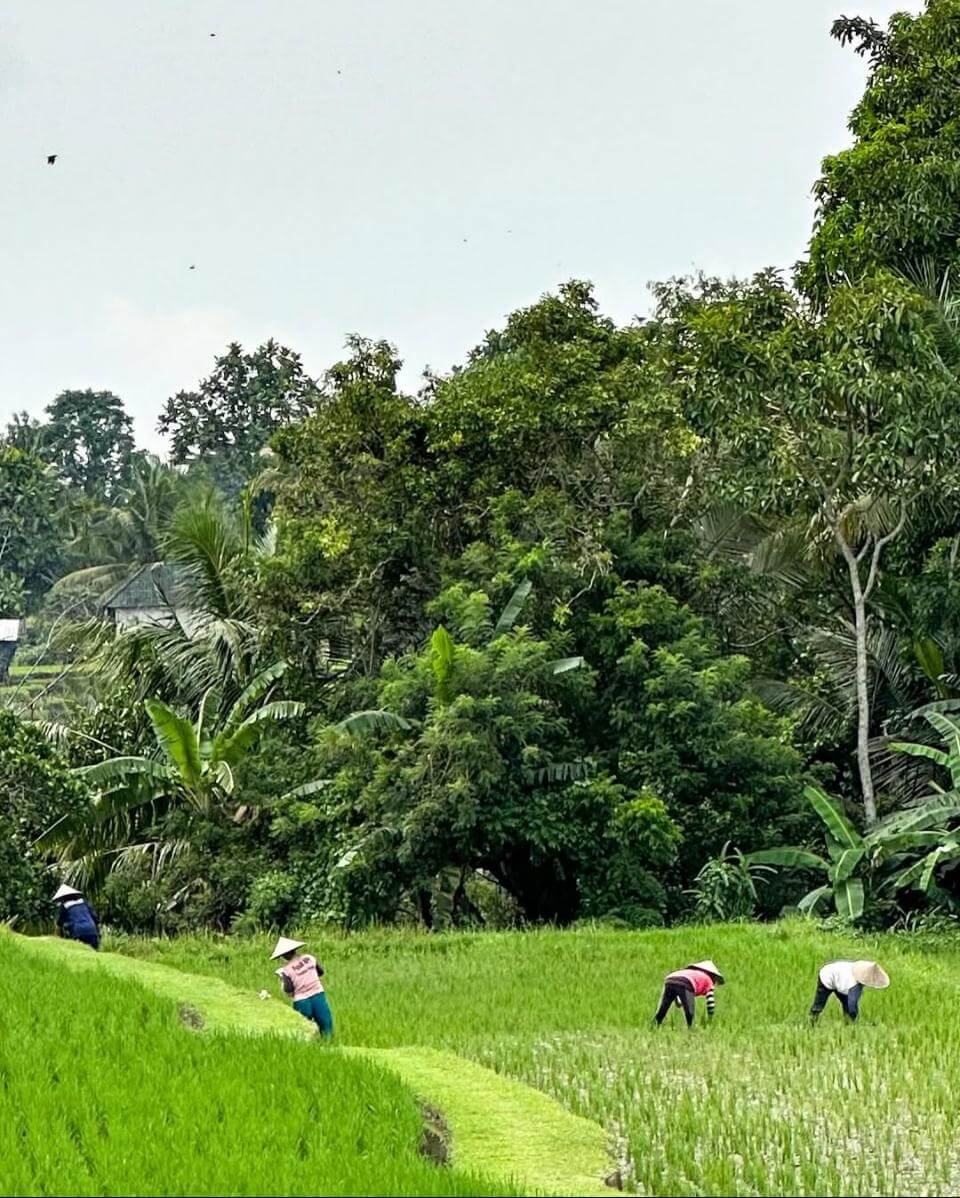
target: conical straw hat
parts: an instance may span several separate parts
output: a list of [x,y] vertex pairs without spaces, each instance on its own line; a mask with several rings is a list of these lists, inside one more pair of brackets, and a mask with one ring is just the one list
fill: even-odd
[[304,946],[304,942],[283,937],[280,937],[271,956],[271,960],[277,959],[296,949]]
[[887,974],[876,962],[861,960],[852,963],[852,971],[857,982],[869,988],[881,989],[889,987],[890,980]]
[[69,885],[62,884],[52,898],[54,902],[74,897],[82,897],[81,892]]
[[724,977],[715,964],[710,958],[705,960],[688,965],[684,968],[691,969],[697,969],[712,975],[718,983],[724,984],[725,980]]

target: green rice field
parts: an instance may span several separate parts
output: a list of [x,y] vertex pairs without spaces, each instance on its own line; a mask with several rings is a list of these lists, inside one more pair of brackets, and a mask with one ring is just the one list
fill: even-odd
[[131,981],[93,972],[75,973],[21,950],[12,937],[0,937],[0,1190],[5,1195],[217,1195],[500,1194],[504,1184],[438,1166],[418,1154],[424,1119],[411,1091],[377,1063],[275,1036],[195,1035],[185,1029],[178,1005]]
[[[742,925],[639,932],[601,930],[437,936],[388,932],[346,936],[316,935],[309,942],[326,966],[340,1044],[436,1046],[496,1069],[555,1096],[571,1111],[599,1122],[607,1132],[627,1189],[646,1195],[880,1194],[960,1194],[960,1154],[954,1129],[960,1102],[960,955],[955,942],[826,934],[799,920],[775,925]],[[216,974],[248,989],[271,986],[270,939],[197,938],[123,941],[123,951],[203,974]],[[658,1031],[649,1024],[666,971],[710,955],[727,974],[713,1025],[686,1030],[678,1012]],[[876,957],[892,976],[889,990],[865,993],[859,1024],[847,1026],[833,1001],[815,1029],[806,1020],[820,963],[839,957]]]
[[[368,1194],[611,1193],[602,1176],[608,1168],[627,1191],[650,1195],[959,1194],[960,1160],[954,1132],[960,1096],[960,1030],[956,1016],[960,963],[956,942],[893,936],[847,938],[798,922],[636,932],[597,929],[432,936],[397,931],[308,937],[325,964],[337,1029],[334,1049],[315,1041],[276,989],[268,937],[109,938],[101,954],[58,941],[0,936],[0,1193],[11,1194]],[[727,973],[713,1024],[686,1029],[678,1012],[658,1031],[650,1023],[664,972],[708,955]],[[860,1022],[850,1027],[834,1002],[814,1029],[806,1017],[820,963],[838,957],[876,957],[892,976],[889,990],[865,993]],[[425,1100],[447,1120],[447,1164],[421,1157]]]

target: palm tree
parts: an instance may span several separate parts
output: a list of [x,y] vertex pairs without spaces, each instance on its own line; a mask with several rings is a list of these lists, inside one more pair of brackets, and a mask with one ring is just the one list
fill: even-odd
[[106,868],[137,855],[149,855],[158,870],[189,843],[189,834],[175,841],[153,833],[158,821],[175,810],[186,816],[186,829],[216,818],[237,817],[235,769],[269,725],[299,717],[305,711],[302,702],[264,701],[285,670],[285,663],[279,663],[255,676],[221,719],[216,693],[211,690],[204,695],[194,722],[161,700],[147,700],[145,705],[158,745],[153,756],[117,756],[75,771],[97,790],[92,807],[58,822],[44,833],[38,844],[59,850],[62,865],[68,875],[88,882]]
[[176,575],[176,597],[170,597],[171,618],[169,623],[145,623],[118,630],[102,620],[94,621],[87,630],[93,668],[107,688],[134,683],[141,698],[151,697],[196,711],[203,696],[214,690],[225,705],[235,702],[261,669],[262,638],[254,587],[257,564],[274,549],[271,536],[254,538],[245,519],[234,517],[212,492],[201,499],[178,508],[161,543],[164,560]]
[[184,500],[184,480],[178,472],[151,455],[141,454],[135,461],[127,478],[110,504],[87,497],[77,497],[67,518],[74,530],[67,547],[72,559],[97,563],[73,571],[58,580],[52,591],[87,587],[99,597],[138,566],[158,559],[163,537],[177,507]]

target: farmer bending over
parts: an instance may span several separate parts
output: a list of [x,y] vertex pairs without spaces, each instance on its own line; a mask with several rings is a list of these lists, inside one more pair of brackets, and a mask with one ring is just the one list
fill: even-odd
[[84,943],[96,951],[99,947],[100,933],[96,915],[92,908],[83,898],[81,892],[67,885],[61,885],[53,897],[53,901],[58,904],[59,909],[57,914],[56,925],[61,936]]
[[831,995],[835,995],[843,1008],[845,1016],[852,1022],[858,1018],[860,1000],[864,987],[882,989],[889,986],[889,977],[877,963],[863,960],[853,961],[840,960],[825,964],[819,971],[816,993],[810,1012],[811,1021],[816,1023]]
[[312,955],[297,952],[304,946],[304,942],[280,937],[270,960],[282,959],[287,963],[276,971],[284,992],[292,997],[294,1008],[304,1017],[315,1022],[322,1036],[329,1038],[333,1033],[333,1022],[323,985],[320,980],[324,973],[323,969]]
[[715,985],[724,984],[725,979],[711,959],[687,966],[666,976],[659,1006],[654,1018],[657,1025],[661,1024],[674,1003],[683,1009],[688,1028],[693,1025],[695,1016],[695,997],[704,997],[708,1019],[713,1017],[715,1005]]

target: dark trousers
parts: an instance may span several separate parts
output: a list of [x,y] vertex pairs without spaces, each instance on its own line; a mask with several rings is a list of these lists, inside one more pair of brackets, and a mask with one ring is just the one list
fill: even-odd
[[292,1005],[301,1015],[315,1023],[324,1039],[333,1035],[333,1021],[332,1016],[325,993],[321,992],[311,997],[295,1001]]
[[659,1006],[654,1018],[657,1025],[661,1025],[672,1005],[676,1002],[682,1007],[688,1028],[693,1025],[695,1010],[695,996],[692,987],[678,982],[667,982],[664,986]]
[[814,1022],[818,1019],[831,995],[835,996],[843,1008],[846,1017],[852,1021],[857,1019],[859,1011],[859,1005],[864,985],[858,983],[851,988],[846,995],[827,987],[818,980],[817,990],[810,1012],[810,1018]]
[[90,947],[96,951],[99,947],[100,940],[98,933],[80,933],[71,938]]

